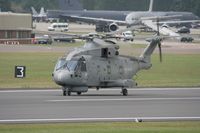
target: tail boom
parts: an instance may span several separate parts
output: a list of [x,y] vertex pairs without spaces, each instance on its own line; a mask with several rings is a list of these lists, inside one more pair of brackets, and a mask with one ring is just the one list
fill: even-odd
[[154,38],[153,38],[150,43],[145,49],[143,53],[141,54],[140,59],[140,68],[143,69],[147,69],[151,68],[152,64],[151,63],[151,56],[153,53],[157,45],[160,43],[161,39],[158,37]]

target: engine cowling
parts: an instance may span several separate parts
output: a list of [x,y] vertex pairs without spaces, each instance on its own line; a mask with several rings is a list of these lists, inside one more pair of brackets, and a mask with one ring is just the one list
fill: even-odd
[[119,26],[115,23],[111,23],[109,26],[109,31],[111,32],[115,31],[119,29]]

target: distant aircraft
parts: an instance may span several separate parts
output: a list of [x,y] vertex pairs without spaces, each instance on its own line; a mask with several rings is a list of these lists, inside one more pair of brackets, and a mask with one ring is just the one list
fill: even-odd
[[37,11],[36,11],[34,7],[31,7],[32,12],[32,16],[35,17],[37,17],[39,15]]
[[[172,16],[177,16],[172,19],[175,19],[179,21],[186,20],[199,20],[199,17],[190,12],[163,12],[153,11],[153,0],[150,0],[149,9],[148,11],[109,11],[93,10],[95,11],[90,10],[88,11],[83,9],[82,5],[81,5],[79,0],[59,0],[59,3],[61,10],[48,10],[47,13],[48,18],[60,18],[72,21],[84,22],[94,24],[96,25],[96,31],[100,32],[105,31],[103,32],[115,31],[118,29],[118,25],[122,24],[127,25],[132,25],[136,23],[136,21],[141,20],[144,18],[150,17],[154,17]],[[149,25],[144,24],[144,25],[149,26]]]
[[38,22],[41,21],[45,21],[47,17],[47,13],[45,12],[44,7],[41,7],[39,15],[38,13],[33,6],[32,8],[31,6],[33,20],[38,21]]

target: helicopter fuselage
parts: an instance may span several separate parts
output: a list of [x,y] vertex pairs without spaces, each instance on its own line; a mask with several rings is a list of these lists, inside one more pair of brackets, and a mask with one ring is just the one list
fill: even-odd
[[[134,61],[129,58],[119,56],[110,58],[94,57],[87,55],[79,57],[79,59],[84,59],[84,61],[78,60],[74,69],[70,69],[66,67],[56,71],[54,71],[54,79],[57,84],[70,88],[77,87],[77,86],[94,87],[100,87],[104,88],[109,87],[132,87],[136,85],[132,80],[133,75],[135,75],[139,69],[139,65],[137,61]],[[71,61],[76,62],[73,58]],[[66,60],[65,60],[67,62],[71,62]],[[132,67],[129,66],[134,66]],[[73,88],[72,91],[73,93]]]

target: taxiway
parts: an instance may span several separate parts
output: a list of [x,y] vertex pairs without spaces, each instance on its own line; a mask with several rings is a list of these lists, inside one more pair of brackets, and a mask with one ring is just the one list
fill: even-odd
[[136,89],[130,89],[127,97],[121,95],[119,89],[112,89],[96,91],[97,90],[89,90],[89,92],[84,94],[80,96],[75,95],[63,97],[61,90],[4,90],[0,91],[0,123],[18,123],[53,122],[76,122],[99,121],[135,121],[139,120],[148,121],[188,120],[200,120],[200,88],[140,88]]

